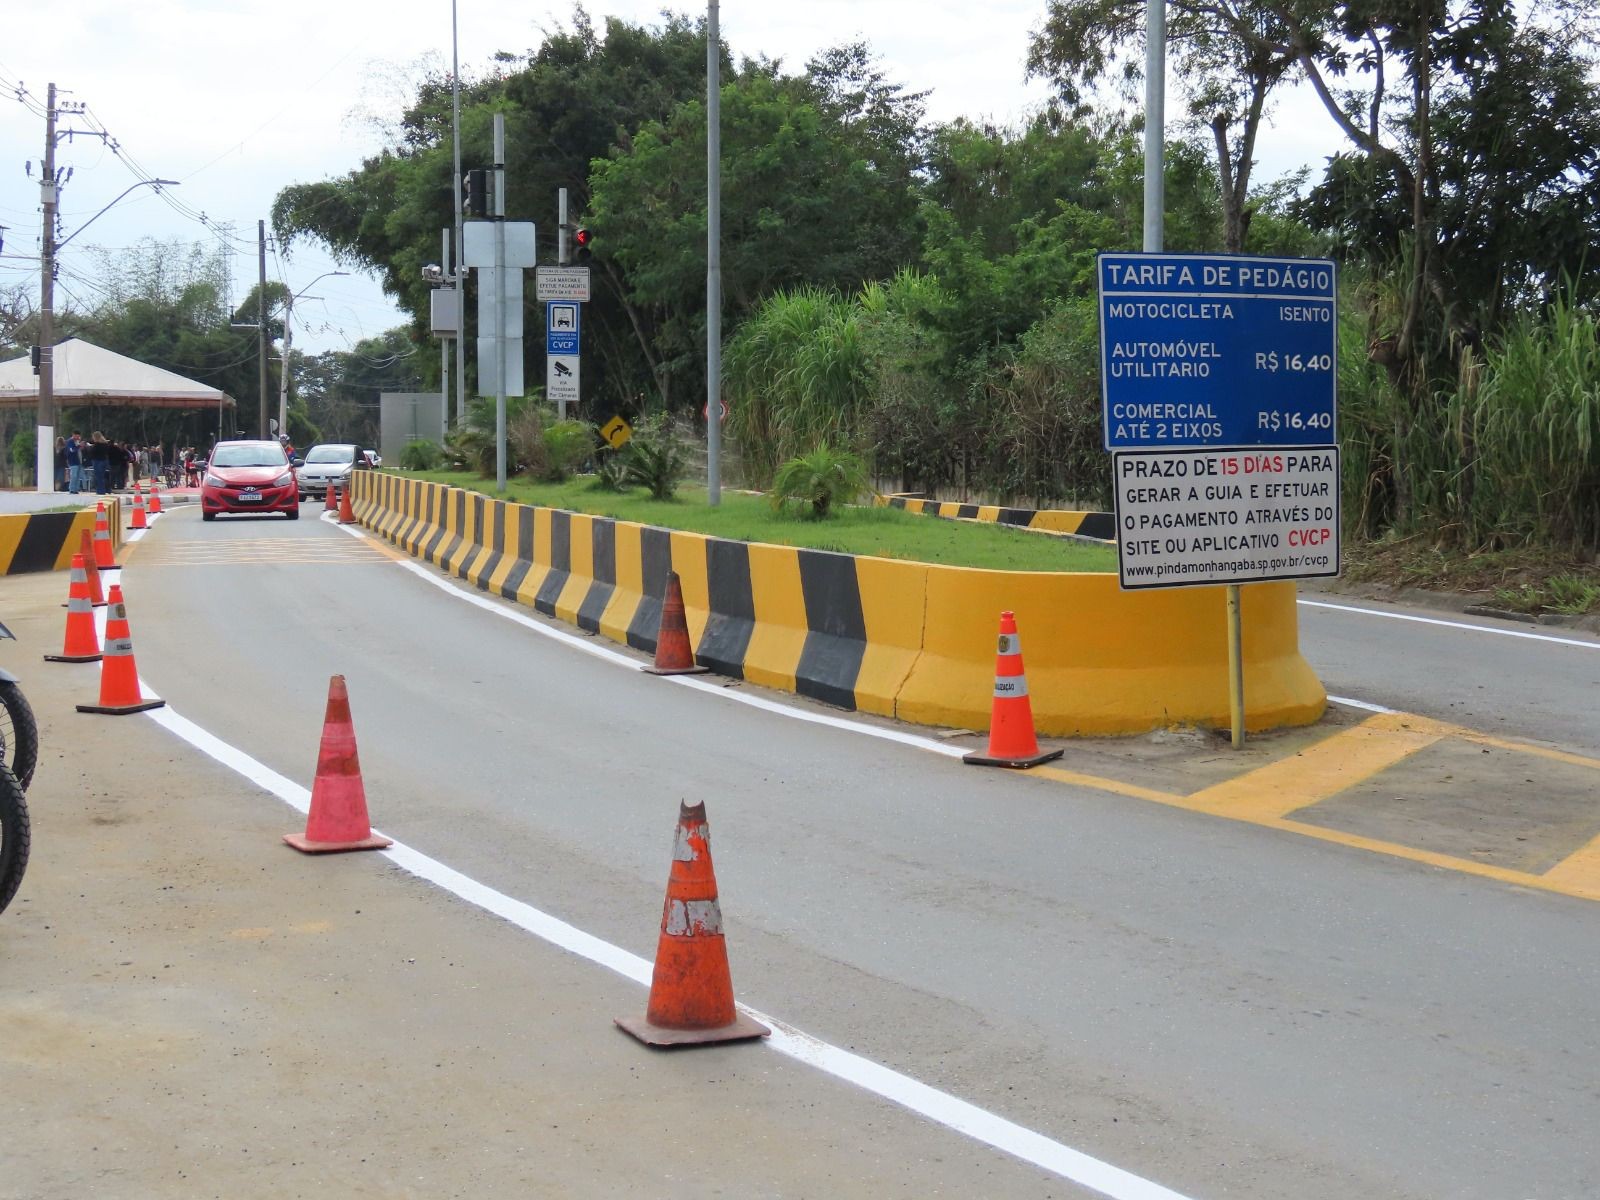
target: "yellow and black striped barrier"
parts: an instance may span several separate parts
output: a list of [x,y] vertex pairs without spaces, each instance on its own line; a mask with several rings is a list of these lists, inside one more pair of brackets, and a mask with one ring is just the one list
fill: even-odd
[[[74,511],[0,515],[0,575],[64,569],[70,566],[72,554],[79,552],[82,531],[94,533],[95,509],[92,502],[89,507]],[[121,546],[120,501],[113,496],[105,499],[109,529],[114,547]]]
[[1106,541],[1115,541],[1114,514],[1106,512],[1066,510],[1042,510],[935,500],[897,495],[875,496],[875,504],[948,519],[970,520],[1004,524],[1015,527]]
[[[931,725],[986,729],[993,689],[994,625],[1000,610],[1013,609],[1027,639],[1029,680],[1038,730],[1051,735],[1127,733],[1180,724],[1226,727],[1229,720],[1224,589],[1202,588],[1121,592],[1115,575],[987,571],[738,541],[508,502],[435,483],[384,473],[360,473],[353,488],[356,519],[405,550],[483,589],[645,652],[654,652],[667,571],[679,573],[697,660],[717,672],[837,705]],[[1325,707],[1326,694],[1298,651],[1294,585],[1264,584],[1244,588],[1249,728],[1258,729],[1314,722]]]

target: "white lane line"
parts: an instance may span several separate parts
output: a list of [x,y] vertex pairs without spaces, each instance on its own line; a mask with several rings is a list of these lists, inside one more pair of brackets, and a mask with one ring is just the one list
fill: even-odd
[[1329,695],[1328,700],[1333,703],[1366,711],[1379,714],[1394,714],[1402,711],[1396,709],[1369,702],[1348,698]]
[[[1182,1194],[1086,1154],[900,1072],[816,1038],[763,1012],[740,1005],[747,1014],[773,1028],[767,1047],[834,1076],[953,1131],[1115,1200],[1187,1200]],[[551,944],[608,969],[644,987],[651,982],[652,963],[519,900],[491,888],[398,841],[392,848],[380,852],[401,868]],[[304,814],[309,810],[310,792],[177,713],[170,706],[143,714],[170,732]],[[155,698],[145,681],[139,680],[144,696]]]
[[1361,607],[1301,599],[1297,602],[1303,606],[1444,627],[1480,633],[1547,642],[1595,650],[1600,650],[1600,641],[1594,642],[1565,637],[1484,626],[1463,622],[1376,610]]
[[[960,758],[967,752],[963,748],[905,732],[796,708],[773,700],[692,676],[662,676],[662,681],[798,720],[902,744],[947,757]],[[565,632],[515,609],[508,602],[458,586],[455,581],[411,559],[400,559],[396,564],[452,596],[593,656],[634,671],[641,670],[640,662],[601,643],[597,639]],[[370,536],[354,526],[340,525],[341,530],[364,541]]]

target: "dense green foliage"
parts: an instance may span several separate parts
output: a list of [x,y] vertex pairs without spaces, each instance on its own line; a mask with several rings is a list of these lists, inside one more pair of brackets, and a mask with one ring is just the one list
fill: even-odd
[[[1337,256],[1343,269],[1340,369],[1347,522],[1366,535],[1424,530],[1474,546],[1529,540],[1595,547],[1594,327],[1600,236],[1600,87],[1595,76],[1594,13],[1567,0],[1402,2],[1251,0],[1223,7],[1172,0],[1172,56],[1189,108],[1167,138],[1166,248]],[[1143,0],[1047,0],[1026,66],[1057,88],[1048,109],[1018,128],[926,123],[922,95],[885,78],[866,46],[841,45],[792,72],[767,59],[722,63],[723,277],[730,457],[755,487],[822,444],[862,456],[879,487],[950,492],[1028,504],[1105,504],[1108,465],[1100,446],[1094,255],[1140,245],[1142,165],[1138,124],[1121,109],[1115,84],[1136,85],[1141,68]],[[592,229],[595,295],[586,310],[585,419],[659,412],[699,425],[704,396],[705,182],[704,25],[670,13],[650,27],[610,18],[599,31],[581,11],[531,52],[505,55],[463,89],[464,162],[486,164],[494,112],[508,120],[510,216],[539,221],[541,258],[552,259],[555,190],[572,189],[574,221]],[[286,187],[272,213],[282,238],[318,238],[345,262],[378,272],[415,321],[392,359],[426,342],[427,285],[420,276],[452,214],[448,77],[426,78],[385,149],[342,177]],[[1276,96],[1291,81],[1309,82],[1346,147],[1321,173],[1259,183],[1252,174]],[[511,424],[518,466],[562,472],[544,417],[524,405]],[[475,412],[451,449],[456,462],[492,469],[492,432]],[[340,390],[302,378],[306,417],[330,426]],[[611,473],[662,449],[645,445],[606,460]]]
[[427,471],[437,469],[442,459],[442,452],[437,443],[423,439],[409,441],[402,451],[399,464],[402,469],[412,471]]
[[671,419],[660,415],[643,422],[623,449],[622,481],[627,485],[643,487],[655,501],[666,501],[672,499],[688,472],[687,446]]

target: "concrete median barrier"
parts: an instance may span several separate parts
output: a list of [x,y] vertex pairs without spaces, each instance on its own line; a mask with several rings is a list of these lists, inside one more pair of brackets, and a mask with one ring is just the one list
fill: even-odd
[[[95,524],[95,507],[92,499],[87,508],[74,511],[8,514],[0,515],[0,575],[67,569],[71,564],[72,556],[79,548],[81,534],[86,531],[93,535]],[[122,521],[119,501],[114,497],[97,498],[106,503],[108,531],[115,549],[121,546]]]
[[[356,478],[356,517],[396,545],[477,586],[641,651],[654,652],[667,571],[678,571],[697,661],[720,673],[837,705],[929,725],[987,728],[993,685],[995,619],[1006,608],[1027,631],[1029,680],[1038,732],[1055,736],[1135,733],[1172,725],[1226,727],[1229,720],[1223,588],[1196,588],[1123,593],[1112,575],[988,571],[742,542],[506,502],[439,484],[379,473]],[[1291,583],[1244,587],[1247,724],[1253,730],[1311,723],[1325,708],[1326,693],[1299,652],[1295,588]]]
[[915,513],[951,519],[983,521],[1098,540],[1115,540],[1115,516],[1110,512],[1047,509],[1042,510],[935,500],[906,496],[875,496],[875,506],[892,507]]

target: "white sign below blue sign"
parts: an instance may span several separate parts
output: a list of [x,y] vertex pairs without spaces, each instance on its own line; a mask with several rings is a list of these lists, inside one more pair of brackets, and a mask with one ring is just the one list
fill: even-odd
[[581,309],[580,304],[574,301],[548,301],[546,307],[547,355],[574,355],[579,354]]
[[1336,442],[1336,271],[1332,261],[1213,255],[1108,254],[1098,256],[1104,443],[1107,450],[1330,445]]

